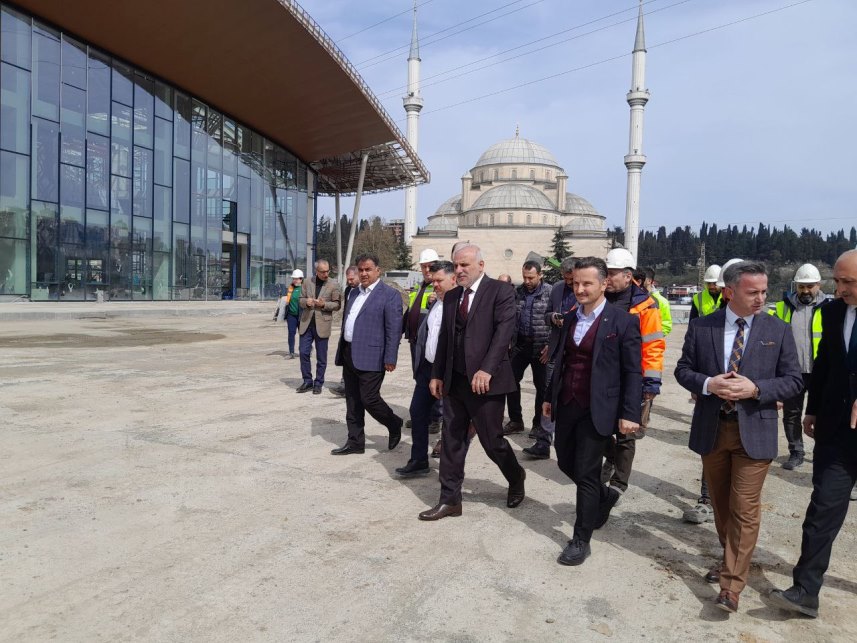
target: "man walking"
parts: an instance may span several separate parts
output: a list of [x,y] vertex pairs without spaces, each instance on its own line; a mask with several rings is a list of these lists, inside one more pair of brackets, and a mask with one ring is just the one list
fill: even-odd
[[[350,266],[345,270],[346,284],[341,300],[343,309],[348,301],[351,291],[359,286],[358,270],[356,266]],[[344,378],[341,377],[340,384],[329,388],[331,393],[338,397],[345,398],[345,393]]]
[[821,277],[817,268],[811,264],[804,264],[798,268],[794,276],[795,292],[790,293],[770,312],[791,326],[796,345],[804,383],[804,388],[795,396],[783,402],[783,428],[789,447],[789,459],[781,466],[790,471],[802,465],[804,460],[804,446],[802,436],[802,418],[805,396],[822,333],[822,306],[828,301],[820,288]]
[[746,584],[760,527],[762,487],[771,461],[777,455],[777,401],[790,398],[798,393],[802,384],[793,335],[787,325],[777,318],[762,313],[767,295],[767,273],[764,264],[746,261],[729,266],[722,276],[729,302],[726,308],[691,322],[687,331],[681,357],[675,370],[676,381],[696,396],[689,443],[691,449],[702,456],[704,473],[710,490],[716,528],[723,551],[723,559],[705,575],[708,582],[719,582],[721,590],[715,604],[726,612],[737,612],[740,593]]
[[363,454],[365,446],[365,411],[389,431],[388,449],[392,450],[400,441],[403,422],[381,397],[380,390],[385,373],[395,370],[401,331],[402,302],[398,292],[380,280],[381,270],[378,257],[365,253],[357,258],[357,264],[360,287],[352,290],[343,317],[342,331],[334,363],[343,367],[346,392],[346,420],[349,435],[345,445],[330,452],[334,455]]
[[436,398],[444,397],[444,417],[440,466],[441,493],[438,505],[419,514],[420,520],[437,520],[449,516],[460,516],[462,512],[461,493],[468,442],[468,430],[472,421],[481,443],[490,459],[497,464],[509,484],[507,502],[509,508],[517,507],[525,497],[525,471],[518,463],[511,445],[502,435],[504,397],[515,389],[515,380],[507,355],[515,324],[515,294],[512,286],[485,276],[481,251],[478,246],[466,244],[457,248],[453,256],[458,287],[444,296],[442,324],[429,388]]
[[453,263],[447,261],[436,261],[430,265],[433,289],[437,297],[434,303],[429,304],[429,311],[420,324],[415,336],[413,375],[415,383],[409,410],[412,424],[412,446],[410,458],[405,466],[396,469],[396,473],[402,477],[412,477],[429,473],[428,451],[430,415],[432,408],[438,401],[429,390],[432,366],[436,358],[438,341],[441,329],[443,309],[442,302],[445,294],[455,287],[455,275]]
[[576,485],[576,517],[573,536],[557,561],[565,565],[581,565],[590,554],[591,533],[605,524],[618,495],[610,493],[599,480],[602,457],[606,444],[615,432],[630,434],[639,428],[642,384],[641,361],[641,337],[637,318],[606,301],[607,267],[602,259],[589,257],[576,260],[574,272],[574,286],[577,305],[565,315],[559,340],[552,358],[554,368],[542,412],[555,420],[555,444],[558,466]]
[[785,609],[817,618],[820,591],[830,560],[833,544],[846,518],[851,490],[857,482],[857,250],[850,250],[841,255],[834,266],[834,278],[839,299],[825,306],[822,313],[822,336],[810,381],[806,415],[803,421],[804,432],[816,441],[813,460],[813,490],[802,529],[801,555],[793,572],[793,585],[785,590],[774,590],[771,597],[774,603]]
[[535,406],[531,429],[531,434],[534,438],[541,428],[541,417],[547,360],[544,354],[550,334],[550,327],[544,316],[550,307],[551,285],[543,282],[541,265],[533,261],[528,261],[523,264],[522,271],[523,284],[516,288],[517,310],[517,321],[516,330],[510,353],[510,360],[516,383],[516,389],[507,396],[507,404],[509,420],[504,427],[503,434],[508,435],[524,431],[520,385],[527,367],[531,369],[535,393]]
[[[298,394],[312,390],[315,395],[322,392],[327,362],[328,342],[331,331],[333,312],[341,308],[341,291],[337,281],[328,279],[330,269],[327,260],[316,260],[315,265],[315,275],[309,281],[300,298],[301,315],[299,328],[300,338],[300,357],[303,382],[297,389]],[[316,351],[316,375],[314,381],[312,376],[311,355],[313,343]]]
[[642,286],[658,304],[662,323],[662,329],[665,337],[671,333],[672,327],[672,321],[671,310],[669,302],[655,286],[655,272],[653,268],[647,267],[642,270],[643,274]]

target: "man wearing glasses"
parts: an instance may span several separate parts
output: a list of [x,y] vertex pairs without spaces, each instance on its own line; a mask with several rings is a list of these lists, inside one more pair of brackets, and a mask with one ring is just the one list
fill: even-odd
[[[301,371],[303,383],[296,389],[299,394],[312,390],[313,394],[321,394],[324,382],[327,360],[328,341],[331,331],[333,312],[341,308],[341,291],[337,281],[328,279],[330,268],[327,260],[316,260],[315,265],[315,276],[309,279],[301,295],[299,304],[301,309],[299,330],[300,336],[300,353]],[[315,342],[316,358],[316,376],[313,380],[310,358],[313,344]]]

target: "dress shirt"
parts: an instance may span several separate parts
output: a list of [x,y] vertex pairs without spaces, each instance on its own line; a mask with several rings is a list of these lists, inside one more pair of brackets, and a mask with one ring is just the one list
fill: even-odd
[[379,282],[377,279],[374,283],[365,288],[362,285],[357,288],[357,294],[352,304],[349,309],[344,328],[344,338],[346,342],[351,342],[353,337],[355,322],[358,315],[368,297]]
[[[735,338],[738,331],[738,326],[736,322],[738,315],[727,305],[725,311],[726,319],[724,329],[724,339],[723,343],[724,351],[723,374],[729,372],[729,362]],[[742,318],[746,323],[744,330],[744,345],[745,349],[748,344],[751,328],[755,315],[751,314]],[[703,395],[711,395],[708,389],[708,385],[711,377],[708,377],[705,381],[703,387]]]
[[430,363],[434,363],[439,335],[441,331],[443,312],[443,308],[442,301],[438,300],[432,307],[429,313],[427,321],[427,336],[425,350],[425,359]]
[[[475,296],[478,288],[482,281],[484,277],[484,272],[469,288],[471,292],[468,302],[468,314],[472,307]],[[464,292],[468,289],[465,287],[459,300],[459,307],[464,296]]]
[[601,303],[588,315],[583,315],[583,306],[578,306],[576,311],[577,321],[574,329],[573,340],[578,347],[583,338],[592,325],[603,311],[607,299],[603,299]]
[[855,318],[857,315],[857,306],[849,305],[847,308],[843,326],[843,333],[846,351],[848,350],[852,331],[855,323]]

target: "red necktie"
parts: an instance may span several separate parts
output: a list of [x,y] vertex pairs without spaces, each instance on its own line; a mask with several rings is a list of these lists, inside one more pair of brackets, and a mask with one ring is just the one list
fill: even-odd
[[467,319],[469,306],[469,298],[473,291],[469,288],[464,291],[464,293],[459,308],[459,313],[464,321]]

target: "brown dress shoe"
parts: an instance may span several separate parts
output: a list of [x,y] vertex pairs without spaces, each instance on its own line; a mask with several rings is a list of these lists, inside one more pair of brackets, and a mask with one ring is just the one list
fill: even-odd
[[436,521],[448,516],[457,517],[462,515],[462,507],[461,503],[451,505],[440,503],[432,508],[424,511],[419,514],[419,519],[426,521]]
[[443,440],[439,439],[434,446],[430,454],[431,458],[439,458],[441,453],[442,445],[442,441]]
[[704,579],[707,582],[713,584],[718,584],[720,580],[723,562],[721,561],[713,567],[705,574]]
[[715,601],[717,607],[729,613],[735,613],[738,609],[739,595],[736,593],[728,590],[722,589],[718,597]]

